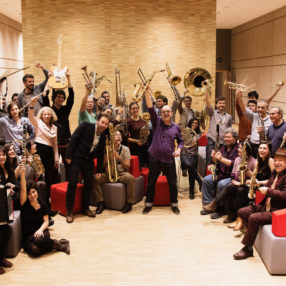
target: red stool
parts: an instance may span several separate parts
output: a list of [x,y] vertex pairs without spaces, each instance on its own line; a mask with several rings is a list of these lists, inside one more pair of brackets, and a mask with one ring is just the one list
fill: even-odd
[[144,180],[144,195],[146,195],[147,187],[148,187],[148,183],[149,169],[144,167],[142,167],[141,170],[141,175],[143,176]]
[[[51,188],[50,194],[51,200],[51,206],[52,210],[59,210],[59,214],[66,216],[67,212],[66,205],[66,194],[68,183],[69,182],[63,182],[61,183],[52,185]],[[74,204],[73,213],[77,213],[81,212],[82,208],[82,196],[83,184],[78,184],[77,187]]]
[[198,146],[207,146],[207,142],[208,140],[206,136],[206,132],[205,134],[204,132],[198,141]]
[[154,198],[153,205],[170,205],[171,203],[170,198],[169,187],[166,176],[159,176],[155,186],[155,196]]
[[286,209],[283,209],[275,211],[272,214],[272,231],[275,236],[282,237],[286,237]]
[[129,173],[135,177],[135,178],[139,178],[137,177],[141,176],[140,169],[139,160],[138,156],[132,155],[131,158]]

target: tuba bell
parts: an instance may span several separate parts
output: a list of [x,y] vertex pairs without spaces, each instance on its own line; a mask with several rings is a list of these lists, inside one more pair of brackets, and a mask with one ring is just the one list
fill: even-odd
[[184,85],[186,89],[188,89],[191,96],[199,97],[204,95],[205,93],[205,89],[206,87],[210,87],[212,83],[212,79],[210,73],[206,70],[202,68],[196,67],[198,68],[193,68],[187,72],[185,76],[184,77]]

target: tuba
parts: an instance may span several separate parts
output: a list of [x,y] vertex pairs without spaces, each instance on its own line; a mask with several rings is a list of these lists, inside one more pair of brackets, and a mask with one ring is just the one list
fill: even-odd
[[145,122],[145,124],[140,130],[140,141],[143,146],[146,142],[150,132],[149,133],[148,126],[150,118],[150,114],[147,112],[142,114],[142,118]]
[[118,181],[118,176],[117,163],[116,159],[113,154],[114,154],[115,150],[115,146],[114,137],[116,129],[111,122],[110,124],[109,122],[109,138],[108,140],[108,135],[106,135],[106,151],[108,170],[109,182],[114,183]]
[[193,68],[187,72],[185,76],[184,77],[184,85],[186,89],[188,89],[191,96],[199,97],[204,95],[205,93],[205,88],[207,87],[211,87],[212,81],[212,79],[210,73],[206,70],[202,68]]

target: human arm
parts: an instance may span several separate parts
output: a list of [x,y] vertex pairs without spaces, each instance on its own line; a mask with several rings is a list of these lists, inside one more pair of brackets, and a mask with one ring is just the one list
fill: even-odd
[[26,170],[25,165],[21,163],[20,166],[20,189],[21,187],[20,196],[20,205],[23,206],[27,200],[27,192],[25,172]]
[[44,236],[43,231],[44,233],[44,230],[48,228],[49,224],[49,219],[48,215],[44,215],[43,218],[43,223],[39,229],[34,233],[34,237],[39,237]]
[[87,83],[86,86],[85,84],[86,92],[83,98],[82,99],[80,110],[80,113],[84,113],[85,109],[86,109],[86,105],[89,94],[90,96],[91,90],[91,89],[89,85]]
[[28,116],[29,120],[34,127],[35,129],[35,136],[37,136],[38,130],[38,122],[34,115],[34,106],[38,99],[38,96],[34,96],[31,100],[29,107],[28,114]]
[[54,156],[54,168],[57,169],[59,165],[59,158],[57,138],[57,127],[54,125],[52,125],[52,127],[55,131],[55,135],[52,139],[52,145]]
[[279,92],[283,87],[285,83],[283,81],[282,84],[278,86],[274,93],[273,92],[272,96],[269,97],[266,101],[268,105],[269,105],[274,98]]
[[239,105],[240,109],[242,112],[246,112],[246,105],[244,103],[242,99],[242,93],[239,89],[236,94],[236,101]]
[[209,93],[209,88],[205,88],[205,93],[206,107],[211,108],[211,105]]
[[127,171],[129,171],[130,167],[130,159],[128,159],[124,158],[117,153],[119,152],[114,152],[114,154],[113,154],[115,158],[119,161],[122,167]]
[[49,73],[49,72],[41,62],[38,62],[36,65],[37,68],[42,69],[43,73],[44,73],[45,79],[44,81],[37,85],[37,88],[38,86],[41,93],[43,91],[48,80],[50,74]]

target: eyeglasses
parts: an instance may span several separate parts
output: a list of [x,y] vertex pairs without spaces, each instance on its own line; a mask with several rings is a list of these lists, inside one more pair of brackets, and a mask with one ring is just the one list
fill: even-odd
[[172,111],[168,110],[163,110],[165,111],[161,111],[161,113],[170,113]]

